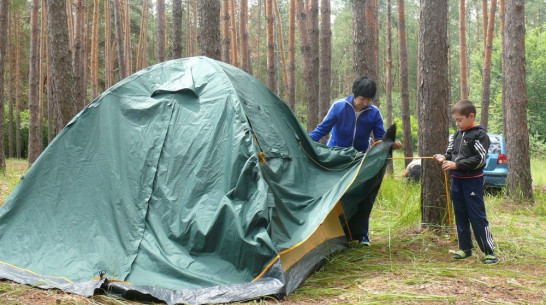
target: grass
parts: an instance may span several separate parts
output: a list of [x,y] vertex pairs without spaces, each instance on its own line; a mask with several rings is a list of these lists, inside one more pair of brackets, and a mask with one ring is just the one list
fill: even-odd
[[[546,189],[546,160],[532,160],[532,172],[535,189],[535,201],[533,205],[511,203],[501,192],[491,193],[486,196],[486,206],[500,261],[497,265],[484,265],[481,261],[483,255],[477,250],[471,258],[460,261],[452,260],[447,250],[457,249],[457,239],[454,226],[447,228],[440,233],[420,228],[420,186],[406,182],[397,175],[385,178],[371,216],[371,247],[365,247],[355,244],[348,249],[328,258],[328,263],[308,279],[292,294],[281,301],[268,297],[240,304],[282,304],[286,305],[327,304],[546,304]],[[0,304],[12,305],[19,304],[122,304],[129,305],[142,303],[102,296],[86,298],[54,290],[43,290],[0,280]],[[24,172],[26,162],[8,159],[8,174],[4,177],[0,177],[2,201],[6,196],[6,190],[10,192]],[[397,160],[395,164],[395,173],[403,172],[403,161]]]

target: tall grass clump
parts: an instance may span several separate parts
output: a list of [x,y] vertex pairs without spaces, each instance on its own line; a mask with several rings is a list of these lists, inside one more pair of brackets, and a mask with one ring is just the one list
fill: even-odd
[[27,160],[23,159],[7,159],[6,162],[6,172],[2,175],[0,175],[0,206],[2,206],[4,202],[9,195],[17,185],[27,170],[28,168],[28,164]]

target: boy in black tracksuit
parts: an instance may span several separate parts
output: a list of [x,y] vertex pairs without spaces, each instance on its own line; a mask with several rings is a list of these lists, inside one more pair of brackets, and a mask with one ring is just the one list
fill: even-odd
[[483,126],[475,124],[476,108],[469,100],[461,100],[455,104],[452,110],[452,117],[455,121],[458,130],[450,141],[445,155],[437,154],[433,157],[441,163],[444,170],[450,170],[451,180],[451,196],[454,206],[458,237],[459,249],[452,258],[463,259],[472,255],[471,225],[477,242],[481,250],[485,255],[484,263],[489,264],[497,263],[498,259],[494,253],[495,246],[487,219],[483,195],[484,190],[483,183],[483,171],[486,161],[490,140]]

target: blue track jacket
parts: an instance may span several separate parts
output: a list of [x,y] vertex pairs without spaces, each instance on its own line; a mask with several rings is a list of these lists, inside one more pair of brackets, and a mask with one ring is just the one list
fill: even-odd
[[315,141],[319,141],[324,136],[331,132],[331,136],[327,145],[331,147],[353,147],[359,151],[366,152],[370,144],[370,136],[372,131],[376,140],[383,139],[385,132],[383,123],[383,119],[378,108],[373,103],[363,109],[360,113],[356,113],[354,109],[353,102],[354,97],[351,95],[334,102],[324,120],[310,133],[310,137]]

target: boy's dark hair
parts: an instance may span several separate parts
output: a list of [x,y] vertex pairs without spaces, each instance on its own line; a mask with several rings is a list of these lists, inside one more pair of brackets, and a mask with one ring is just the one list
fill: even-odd
[[370,78],[366,76],[361,76],[354,81],[352,90],[355,98],[359,96],[361,96],[365,98],[374,98],[377,90],[376,83]]
[[467,118],[472,112],[475,116],[476,114],[476,109],[472,102],[468,100],[459,100],[453,107],[451,113],[454,114],[454,113],[466,116]]

